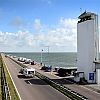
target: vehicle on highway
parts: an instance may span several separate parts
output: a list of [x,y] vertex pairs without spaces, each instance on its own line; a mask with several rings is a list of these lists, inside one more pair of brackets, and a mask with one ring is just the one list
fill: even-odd
[[34,77],[35,75],[35,69],[33,68],[23,68],[22,72],[23,70],[22,74],[26,77]]
[[21,68],[19,72],[19,73],[23,74],[24,68]]
[[23,62],[27,61],[26,60],[26,58],[20,57],[19,56],[18,61]]
[[25,64],[30,64],[32,62],[31,59],[26,59],[25,62]]
[[47,72],[50,72],[52,70],[52,66],[51,65],[49,66],[44,66],[46,65],[42,66],[41,70],[43,70]]
[[36,65],[35,61],[31,61],[31,65]]

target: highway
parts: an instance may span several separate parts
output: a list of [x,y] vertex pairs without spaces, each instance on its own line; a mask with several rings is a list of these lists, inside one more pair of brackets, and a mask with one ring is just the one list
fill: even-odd
[[[88,98],[88,100],[100,100],[100,93],[97,92],[90,89],[89,89],[83,85],[78,85],[74,83],[73,83],[70,81],[66,79],[65,80],[62,78],[58,78],[60,77],[47,73],[46,73],[38,69],[37,70],[38,72],[48,77],[54,81],[60,84],[62,84],[66,87],[67,87],[72,90],[75,91],[80,94]],[[29,66],[33,67],[30,65],[29,65]]]
[[[21,96],[22,99],[25,100],[28,100],[28,98],[26,99],[26,97],[28,97],[29,95],[29,98],[33,98],[31,99],[34,100],[38,100],[40,98],[44,98],[41,100],[52,100],[50,99],[57,100],[61,100],[59,99],[66,100],[70,100],[70,99],[66,97],[62,94],[54,89],[48,85],[43,81],[39,79],[36,77],[32,79],[26,79],[23,77],[19,76],[19,77],[20,78],[16,77],[18,74],[18,72],[20,68],[20,66],[18,65],[10,59],[9,58],[5,58],[4,56],[4,58],[9,69],[10,70],[12,71],[11,74],[13,73],[13,75],[11,75],[15,77],[12,78],[16,81],[14,81],[16,85],[17,86],[18,84],[22,84],[21,85],[17,87],[19,92]],[[62,84],[71,89],[72,90],[77,91],[75,92],[79,93],[84,96],[88,98],[88,100],[100,100],[100,93],[98,93],[92,90],[85,87],[85,86],[74,84],[67,80],[60,79],[54,75],[46,73],[38,69],[36,70],[40,72],[40,73],[45,75],[50,78],[54,81],[60,84]],[[26,94],[28,96],[25,97],[25,96],[22,95]],[[23,87],[20,88],[20,87],[23,83]],[[12,69],[16,71],[13,72]],[[31,66],[31,67],[33,66],[29,65],[27,66]],[[27,92],[25,92],[26,90]],[[26,93],[28,92],[28,94]],[[36,99],[32,99],[34,98]],[[24,89],[21,89],[22,88]]]
[[22,100],[70,100],[70,99],[58,91],[53,88],[43,81],[36,77],[32,78],[26,78],[19,74],[20,66],[10,59],[3,56],[3,58],[8,68],[14,82],[16,86]]

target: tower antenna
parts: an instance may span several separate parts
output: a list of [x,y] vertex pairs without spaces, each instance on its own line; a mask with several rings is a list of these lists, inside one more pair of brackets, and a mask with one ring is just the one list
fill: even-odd
[[80,8],[80,12],[82,15],[82,8]]

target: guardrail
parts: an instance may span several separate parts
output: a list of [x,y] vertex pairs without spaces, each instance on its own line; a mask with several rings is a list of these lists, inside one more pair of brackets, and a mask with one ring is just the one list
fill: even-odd
[[27,66],[17,61],[12,58],[8,57],[19,65],[24,68],[27,67]]
[[8,84],[6,80],[5,72],[4,69],[2,59],[1,60],[1,80],[2,92],[2,99],[5,100],[11,100],[11,97]]
[[[41,79],[43,80],[56,89],[61,92],[65,95],[69,97],[70,99],[75,100],[87,100],[88,98],[70,89],[66,87],[61,84],[59,84],[53,81],[49,78],[36,71],[36,76]],[[23,67],[27,67],[28,66],[24,65],[21,63],[17,61],[12,58],[9,59],[11,59],[18,64]]]
[[81,95],[78,93],[74,91],[73,91],[70,89],[64,86],[53,81],[49,78],[43,75],[38,72],[36,72],[36,76],[45,81],[50,85],[64,94],[73,100],[87,100],[89,98],[84,97],[86,96]]

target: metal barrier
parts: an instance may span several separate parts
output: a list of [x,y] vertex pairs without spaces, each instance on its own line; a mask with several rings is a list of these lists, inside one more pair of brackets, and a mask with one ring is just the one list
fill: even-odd
[[36,76],[45,81],[50,85],[58,90],[73,100],[87,100],[89,98],[84,97],[86,96],[80,95],[80,94],[76,92],[71,90],[71,89],[68,88],[53,81],[49,78],[43,75],[38,72],[36,72]]
[[2,92],[3,93],[2,98],[4,100],[11,100],[11,98],[8,84],[6,80],[5,71],[4,72],[3,62],[1,60],[1,80]]
[[[87,100],[88,98],[74,91],[73,91],[70,89],[66,87],[61,84],[59,84],[53,81],[49,78],[43,75],[36,71],[36,76],[41,79],[43,80],[53,87],[67,96],[71,99],[74,100]],[[24,65],[21,63],[11,58],[9,59],[11,59],[18,64],[23,67],[27,67],[28,66]]]

